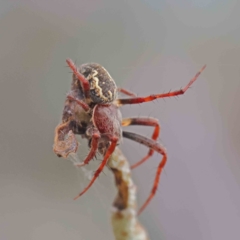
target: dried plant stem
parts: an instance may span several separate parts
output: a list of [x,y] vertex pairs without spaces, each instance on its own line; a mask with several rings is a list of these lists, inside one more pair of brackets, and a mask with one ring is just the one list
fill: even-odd
[[120,150],[117,147],[107,163],[113,173],[115,177],[115,181],[118,191],[116,198],[113,204],[112,217],[112,225],[114,234],[116,240],[149,240],[149,239],[145,230],[140,224],[137,219],[136,206],[136,188],[131,178],[131,173],[128,161],[124,156]]

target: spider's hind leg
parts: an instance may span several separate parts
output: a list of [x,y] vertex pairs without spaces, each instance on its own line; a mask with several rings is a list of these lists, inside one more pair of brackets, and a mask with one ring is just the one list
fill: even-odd
[[[142,118],[138,117],[140,118],[127,118],[122,120],[122,126],[138,125],[147,126],[152,126],[154,127],[154,131],[152,135],[152,140],[157,140],[158,136],[159,138],[160,130],[160,125],[157,119],[153,118]],[[147,155],[139,161],[133,165],[132,164],[131,169],[133,169],[140,165],[150,158],[153,155],[154,151],[151,147]]]
[[100,165],[94,174],[94,175],[87,187],[73,199],[75,200],[84,194],[92,185],[103,170],[103,169],[107,163],[111,155],[115,149],[116,145],[117,145],[118,139],[117,137],[111,137],[110,142],[111,140],[111,143],[106,152],[104,156],[104,158]]
[[118,90],[117,88],[118,92],[120,92],[128,96],[132,97],[136,97],[137,95],[134,93],[130,91],[123,88],[118,88]]
[[150,148],[159,153],[163,156],[161,161],[158,166],[153,186],[148,198],[139,210],[138,213],[139,214],[143,211],[150,202],[156,193],[157,188],[159,184],[160,178],[161,173],[167,161],[167,153],[165,148],[157,142],[153,140],[135,133],[123,131],[123,137],[127,138],[142,144]]

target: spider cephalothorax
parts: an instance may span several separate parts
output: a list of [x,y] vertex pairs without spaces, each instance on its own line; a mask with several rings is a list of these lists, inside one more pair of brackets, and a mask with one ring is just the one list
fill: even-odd
[[[188,88],[192,85],[206,66],[204,66],[184,88],[176,91],[160,94],[153,94],[146,97],[136,97],[136,95],[124,89],[118,88],[107,70],[100,65],[95,63],[84,64],[77,68],[72,61],[67,59],[68,66],[73,70],[73,79],[70,92],[67,96],[62,118],[62,123],[57,126],[55,132],[54,146],[53,150],[58,156],[67,158],[69,154],[77,151],[78,147],[78,143],[75,137],[76,133],[89,141],[90,150],[86,158],[78,166],[82,166],[90,162],[98,152],[104,156],[102,162],[88,185],[75,199],[81,196],[89,189],[101,172],[106,164],[109,158],[123,137],[133,140],[142,144],[149,148],[149,152],[143,159],[132,166],[134,168],[141,164],[151,157],[155,151],[162,155],[162,159],[158,167],[151,193],[139,211],[139,213],[144,209],[151,200],[155,194],[159,183],[161,173],[166,163],[167,159],[166,149],[156,141],[160,133],[160,126],[157,119],[143,117],[122,119],[121,113],[119,107],[126,104],[134,104],[152,101],[158,98],[162,98],[180,95],[185,93]],[[135,125],[152,126],[154,129],[151,139],[132,132],[122,131],[123,126]],[[117,91],[122,92],[132,98],[117,99]]]

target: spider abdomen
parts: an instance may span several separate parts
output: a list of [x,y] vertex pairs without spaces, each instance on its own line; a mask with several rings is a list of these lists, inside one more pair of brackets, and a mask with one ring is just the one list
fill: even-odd
[[83,74],[85,78],[89,81],[90,87],[90,97],[93,102],[98,104],[101,103],[108,103],[112,102],[116,99],[117,95],[117,87],[113,79],[105,68],[100,65],[96,63],[89,63],[81,65],[79,70],[81,74]]

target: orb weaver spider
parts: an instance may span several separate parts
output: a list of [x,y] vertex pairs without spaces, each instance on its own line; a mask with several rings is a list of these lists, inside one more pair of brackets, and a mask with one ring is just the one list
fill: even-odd
[[[155,151],[161,154],[162,158],[158,166],[153,186],[147,199],[138,212],[139,215],[149,203],[156,193],[157,188],[159,184],[161,173],[167,161],[167,154],[166,150],[157,140],[160,133],[160,127],[158,119],[141,117],[133,118],[128,118],[122,119],[121,113],[119,109],[122,106],[128,104],[137,104],[152,101],[156,99],[176,96],[184,94],[187,90],[196,80],[206,66],[205,64],[201,69],[190,81],[184,88],[166,93],[158,94],[154,94],[144,97],[138,97],[133,93],[124,89],[117,87],[113,79],[105,68],[98,64],[94,63],[90,63],[84,64],[77,68],[71,59],[66,60],[68,65],[73,72],[73,78],[71,86],[71,90],[66,99],[62,117],[62,123],[57,126],[55,130],[55,137],[53,151],[60,157],[67,158],[70,153],[75,153],[78,148],[78,143],[75,136],[77,134],[88,140],[90,150],[84,161],[75,165],[79,167],[86,165],[94,158],[97,152],[101,153],[104,157],[100,165],[94,174],[90,182],[85,188],[75,199],[83,195],[92,185],[104,168],[115,148],[123,137],[133,140],[148,147],[149,151],[147,155],[130,168],[135,168],[150,158]],[[152,126],[154,129],[151,139],[146,137],[132,132],[122,131],[122,128],[130,125]],[[117,99],[118,91],[130,97],[131,98]]]

